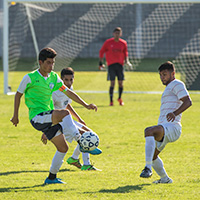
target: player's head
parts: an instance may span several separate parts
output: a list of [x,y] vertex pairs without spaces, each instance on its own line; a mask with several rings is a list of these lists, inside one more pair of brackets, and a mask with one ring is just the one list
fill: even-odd
[[118,41],[119,39],[122,35],[122,29],[120,27],[116,27],[113,31],[113,35],[115,40]]
[[71,67],[67,67],[67,68],[62,69],[61,74],[61,78],[66,86],[69,88],[71,87],[74,81],[74,72],[72,68]]
[[162,64],[158,69],[160,76],[161,82],[162,80],[163,85],[168,85],[171,81],[175,79],[175,67],[173,63],[169,61],[166,61],[168,62]]
[[39,54],[39,61],[40,59],[43,63],[47,58],[52,58],[52,59],[56,57],[57,54],[55,50],[51,48],[47,47],[47,48],[42,49]]
[[49,47],[42,49],[39,54],[39,59],[38,57],[39,61],[40,69],[39,69],[40,71],[43,75],[47,73],[49,73],[53,70],[55,61],[55,58],[57,54],[55,50],[51,48],[47,48]]

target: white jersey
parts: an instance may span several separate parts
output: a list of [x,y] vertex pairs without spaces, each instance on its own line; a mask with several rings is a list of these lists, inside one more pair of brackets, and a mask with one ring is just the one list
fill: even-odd
[[172,122],[168,122],[166,117],[168,113],[174,112],[176,110],[181,106],[183,102],[180,99],[186,96],[189,96],[189,94],[186,88],[184,83],[181,81],[176,79],[172,81],[166,86],[166,87],[162,95],[161,100],[160,115],[158,120],[158,124],[171,123],[177,124],[181,125],[181,118],[182,114],[177,115],[174,121]]
[[[66,109],[67,105],[71,103],[72,101],[71,99],[62,92],[58,90],[56,92],[55,90],[52,94],[53,101],[55,109]],[[70,89],[73,90],[72,86]]]

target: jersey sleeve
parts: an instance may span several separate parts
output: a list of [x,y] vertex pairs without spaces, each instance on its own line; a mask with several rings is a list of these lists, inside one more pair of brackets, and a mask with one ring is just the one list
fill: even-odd
[[183,82],[179,82],[174,86],[173,90],[174,94],[178,97],[179,100],[184,97],[187,96],[189,96],[189,94],[186,88],[184,83]]
[[104,53],[106,52],[107,46],[107,40],[106,40],[101,48],[99,52],[99,57],[102,58],[104,57]]
[[64,90],[66,86],[64,84],[62,80],[58,75],[59,74],[56,74],[57,78],[57,82],[54,88],[53,87],[53,91],[55,91],[59,89],[60,91],[60,88],[64,88],[62,91]]
[[23,78],[17,90],[18,92],[23,94],[26,88],[28,83],[31,83],[31,80],[28,74],[26,74]]

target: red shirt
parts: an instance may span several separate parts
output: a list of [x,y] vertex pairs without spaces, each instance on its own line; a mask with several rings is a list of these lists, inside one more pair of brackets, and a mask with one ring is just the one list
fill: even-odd
[[115,63],[119,63],[119,64],[123,65],[124,63],[125,58],[128,57],[127,42],[124,40],[120,38],[119,41],[116,42],[113,37],[105,41],[102,47],[99,52],[99,57],[102,58],[104,57],[104,53],[106,55],[106,59],[107,63],[108,66]]

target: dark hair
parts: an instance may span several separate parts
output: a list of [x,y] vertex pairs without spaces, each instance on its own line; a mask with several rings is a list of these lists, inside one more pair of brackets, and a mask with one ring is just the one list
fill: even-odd
[[74,77],[74,71],[71,67],[67,67],[67,68],[62,69],[61,74],[61,78],[65,76],[63,75],[73,75]]
[[57,54],[55,50],[51,48],[47,47],[47,48],[42,49],[39,54],[39,58],[37,58],[43,62],[48,58],[55,58]]
[[169,61],[167,61],[167,62],[163,64],[158,68],[159,72],[160,72],[164,70],[168,70],[172,72],[175,71],[175,67],[173,63]]
[[116,27],[113,31],[113,33],[117,31],[122,32],[122,31],[121,27]]

